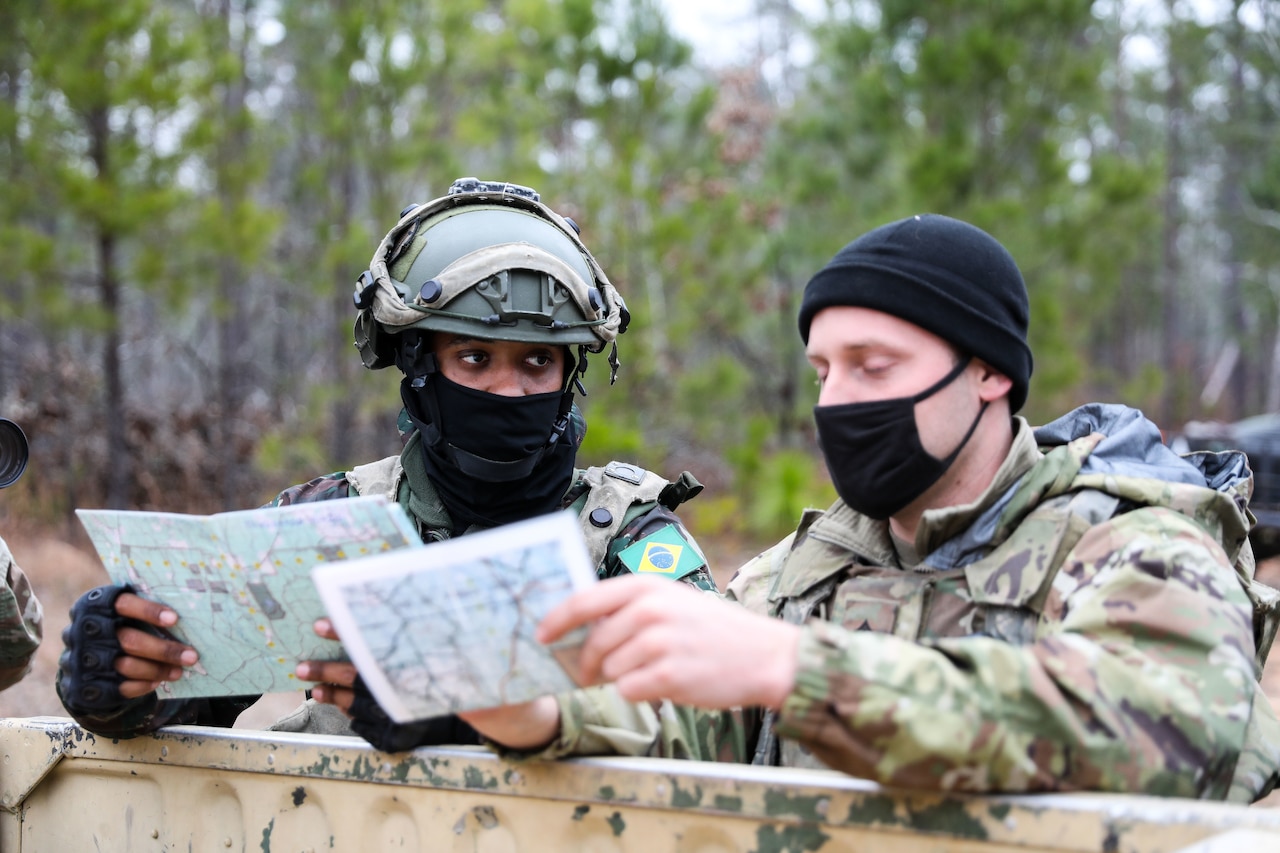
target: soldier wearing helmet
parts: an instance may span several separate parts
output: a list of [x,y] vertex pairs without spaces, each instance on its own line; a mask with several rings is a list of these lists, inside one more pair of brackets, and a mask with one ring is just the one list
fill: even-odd
[[[666,575],[703,589],[715,590],[704,557],[672,510],[702,489],[687,471],[672,483],[635,465],[615,461],[602,468],[577,469],[576,455],[586,424],[575,402],[590,355],[608,351],[611,384],[619,368],[616,341],[630,318],[618,292],[578,236],[576,225],[552,211],[527,187],[469,179],[457,180],[446,196],[406,208],[356,282],[355,343],[365,367],[377,370],[394,365],[402,373],[401,454],[286,489],[271,504],[280,505],[379,494],[401,503],[429,543],[571,507],[577,513],[600,578],[648,570],[632,546],[655,536],[688,544]],[[57,689],[65,705],[82,726],[99,733],[122,738],[181,723],[228,725],[256,698],[159,700],[154,689],[198,660],[197,651],[156,635],[178,615],[119,586],[88,592],[73,608]],[[382,712],[349,663],[301,662],[298,676],[317,683],[311,700],[272,727],[285,730],[360,734],[380,748],[395,750],[436,743],[479,743],[477,732],[457,717],[397,726]],[[86,667],[81,651],[104,636],[114,641]],[[521,723],[518,709],[497,721]],[[88,634],[104,621],[116,630]],[[543,700],[538,709],[554,715],[556,707]]]

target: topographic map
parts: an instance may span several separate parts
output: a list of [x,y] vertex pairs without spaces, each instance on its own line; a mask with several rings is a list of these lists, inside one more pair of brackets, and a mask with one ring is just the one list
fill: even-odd
[[311,625],[326,612],[309,573],[312,567],[405,549],[422,550],[423,546],[411,521],[399,505],[378,497],[361,497],[203,516],[153,512],[76,510],[114,584],[132,584],[141,595],[169,604],[180,616],[171,633],[200,652],[200,662],[185,670],[183,679],[163,685],[160,694],[166,698],[254,694],[299,690],[311,685],[296,678],[294,670],[298,661],[347,659],[341,644],[316,636]]
[[417,551],[319,566],[313,572],[330,617],[367,685],[393,721],[406,722],[460,711],[515,703],[576,688],[571,673],[585,631],[564,639],[553,646],[541,646],[532,633],[547,611],[571,594],[596,580],[575,513],[565,511],[438,543]]

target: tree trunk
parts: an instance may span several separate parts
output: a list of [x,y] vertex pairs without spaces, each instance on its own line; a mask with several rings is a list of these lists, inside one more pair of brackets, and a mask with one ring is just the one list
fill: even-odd
[[[107,318],[103,355],[103,373],[105,392],[103,410],[107,439],[107,462],[105,491],[107,506],[114,509],[128,509],[132,488],[132,466],[126,428],[127,410],[120,358],[122,342],[120,300],[120,285],[117,269],[117,235],[103,223],[94,225],[98,262],[97,283],[100,305]],[[89,112],[87,119],[92,158],[100,181],[111,180],[109,149],[110,132],[106,107],[96,107]]]
[[[252,361],[245,358],[247,317],[243,281],[244,267],[232,253],[218,259],[218,297],[217,330],[219,362],[217,376],[216,439],[218,451],[214,457],[223,461],[216,477],[221,485],[221,502],[223,509],[239,508],[242,503],[242,468],[252,460],[240,458],[239,451],[244,399]],[[221,33],[227,37],[226,51],[236,51],[239,73],[234,81],[227,81],[223,99],[224,115],[231,129],[219,142],[216,154],[219,205],[225,216],[232,216],[245,193],[229,176],[248,148],[244,119],[245,97],[248,82],[246,74],[246,37],[242,36],[238,46],[232,44],[231,0],[221,0],[218,11],[222,24]]]
[[1167,381],[1160,423],[1173,424],[1182,420],[1182,393],[1184,360],[1181,350],[1180,282],[1181,268],[1177,244],[1181,218],[1178,190],[1183,174],[1183,155],[1181,133],[1181,121],[1183,113],[1181,71],[1170,54],[1168,66],[1170,80],[1166,94],[1166,171],[1163,201],[1161,278],[1162,312],[1162,361]]

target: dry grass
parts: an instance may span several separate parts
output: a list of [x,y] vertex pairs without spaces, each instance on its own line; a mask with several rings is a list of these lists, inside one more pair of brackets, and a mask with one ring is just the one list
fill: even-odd
[[[48,532],[19,527],[6,530],[6,539],[19,566],[27,573],[45,609],[45,635],[31,673],[21,682],[0,694],[0,717],[61,716],[65,714],[53,688],[58,658],[62,650],[61,632],[67,626],[69,607],[82,593],[108,580],[105,570],[87,542],[72,544]],[[238,722],[238,726],[260,728],[297,705],[302,694],[276,694],[268,697],[245,713]],[[1271,656],[1262,681],[1273,706],[1280,714],[1280,650]],[[715,543],[703,542],[711,554],[734,554],[723,563],[735,566],[754,554],[742,552],[742,547],[715,548]],[[1259,566],[1259,579],[1280,587],[1280,561],[1278,557]],[[1260,806],[1280,807],[1279,792],[1261,801]],[[717,581],[723,585],[729,578],[717,572]]]

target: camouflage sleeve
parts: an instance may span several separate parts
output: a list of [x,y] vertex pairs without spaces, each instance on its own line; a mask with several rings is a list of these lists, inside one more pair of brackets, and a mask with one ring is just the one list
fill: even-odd
[[[611,685],[559,695],[561,730],[558,739],[532,757],[553,758],[575,755],[639,755],[749,764],[764,716],[761,709],[752,708],[717,711],[678,706],[666,701],[654,705],[627,703]],[[740,568],[724,596],[767,616],[767,595],[775,574],[790,549],[791,536]]]
[[614,755],[658,757],[706,761],[749,762],[748,744],[753,742],[763,715],[755,709],[736,709],[728,711],[708,711],[675,705],[667,701],[656,703],[631,703],[622,698],[612,684],[557,694],[561,721],[560,733],[552,743],[537,751],[508,750],[497,744],[490,744],[507,757],[549,759],[571,756]]
[[610,543],[604,563],[603,577],[613,577],[630,573],[629,569],[624,565],[620,555],[631,545],[668,527],[674,527],[682,539],[694,549],[701,566],[681,577],[680,581],[704,590],[715,592],[717,588],[703,551],[676,514],[658,503],[640,505],[638,513],[633,509],[634,517],[628,518]]
[[1224,798],[1242,747],[1256,692],[1250,606],[1222,549],[1197,523],[1170,510],[1146,507],[1089,529],[1068,556],[1053,583],[1034,642],[1023,647],[981,636],[918,642],[812,622],[801,642],[797,683],[781,710],[777,733],[800,741],[831,767],[894,786],[975,791],[1097,790],[1206,798]]
[[281,492],[265,506],[274,507],[336,499],[344,499],[350,496],[350,485],[345,472],[337,472],[315,478],[308,482],[293,486]]
[[43,617],[41,605],[23,572],[18,568],[6,543],[0,538],[0,572],[4,574],[5,584],[0,591],[0,690],[15,684],[27,673],[42,637]]
[[[741,713],[710,713],[678,707],[669,702],[640,704],[623,701],[612,684],[558,695],[562,728],[556,741],[533,755],[541,759],[578,755],[640,755],[711,760],[726,751],[745,751]],[[702,550],[674,512],[654,502],[627,519],[609,546],[602,575],[607,578],[631,573],[619,556],[631,545],[670,526],[695,550],[701,566],[679,578],[682,582],[717,595],[717,588]]]

